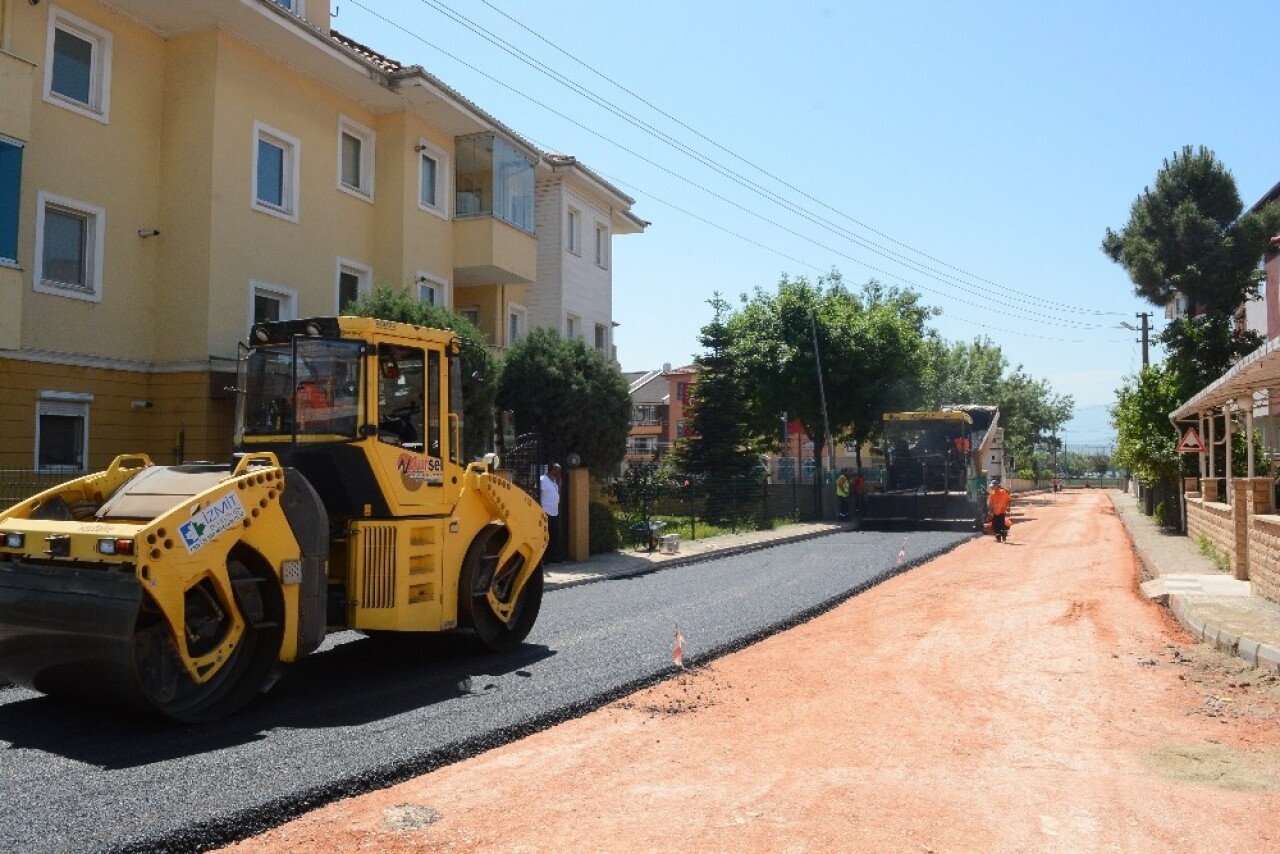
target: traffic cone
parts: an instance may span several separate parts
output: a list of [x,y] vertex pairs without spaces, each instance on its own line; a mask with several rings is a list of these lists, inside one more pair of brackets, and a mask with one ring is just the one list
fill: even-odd
[[673,664],[680,669],[684,669],[683,660],[683,653],[684,641],[682,633],[678,626],[675,629],[672,657]]

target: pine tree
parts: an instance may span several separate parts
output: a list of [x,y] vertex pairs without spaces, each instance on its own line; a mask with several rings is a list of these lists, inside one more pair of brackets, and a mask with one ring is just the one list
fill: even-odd
[[726,321],[729,305],[717,292],[708,303],[714,310],[713,320],[701,329],[699,340],[706,351],[693,360],[698,372],[687,411],[691,435],[677,439],[667,464],[677,475],[706,484],[710,497],[706,514],[711,518],[720,518],[754,495],[755,474],[760,463],[760,444],[750,431],[747,405],[748,395],[743,393],[743,380],[729,355],[730,334]]

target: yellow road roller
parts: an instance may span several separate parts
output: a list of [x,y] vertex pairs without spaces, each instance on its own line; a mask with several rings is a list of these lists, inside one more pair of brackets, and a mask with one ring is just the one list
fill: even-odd
[[144,453],[118,456],[105,471],[82,476],[20,502],[0,515],[0,676],[45,693],[134,706],[183,722],[202,722],[228,715],[273,683],[281,667],[316,649],[331,629],[411,633],[466,631],[493,651],[518,647],[534,625],[541,604],[548,523],[537,502],[485,464],[462,460],[461,340],[452,332],[364,317],[326,317],[255,324],[239,358],[235,452],[230,462],[156,465]]

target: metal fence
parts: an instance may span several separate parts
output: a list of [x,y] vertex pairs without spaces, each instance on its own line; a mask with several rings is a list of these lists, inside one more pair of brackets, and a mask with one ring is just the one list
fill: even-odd
[[54,472],[16,469],[6,470],[0,469],[0,510],[6,509],[35,494],[81,475],[80,471],[66,472]]
[[658,537],[674,531],[691,540],[722,533],[765,529],[781,522],[811,521],[820,517],[819,497],[812,484],[772,484],[759,477],[744,478],[708,478],[687,482],[639,482],[616,481],[606,490],[613,504],[624,546],[655,548]]

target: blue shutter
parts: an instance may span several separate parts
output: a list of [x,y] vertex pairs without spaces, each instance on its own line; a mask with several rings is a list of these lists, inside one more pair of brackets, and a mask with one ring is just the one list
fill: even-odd
[[0,140],[0,259],[17,262],[17,244],[19,201],[21,179],[22,147]]

